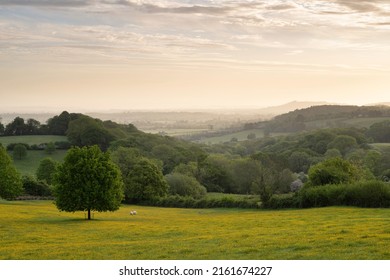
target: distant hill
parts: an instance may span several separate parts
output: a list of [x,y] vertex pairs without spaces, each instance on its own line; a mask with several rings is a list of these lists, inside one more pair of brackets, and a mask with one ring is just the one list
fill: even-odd
[[383,102],[381,103],[368,104],[365,106],[390,106],[390,102]]
[[315,106],[327,105],[331,105],[332,104],[322,101],[318,102],[304,101],[293,101],[288,103],[276,106],[268,107],[259,110],[259,114],[270,115],[268,114],[274,115],[278,115],[290,112],[295,110],[307,108]]
[[363,106],[341,105],[323,105],[321,106],[313,106],[309,108],[296,110],[288,113],[277,116],[266,124],[266,130],[269,132],[295,132],[304,130],[308,130],[320,128],[335,127],[368,127],[372,124],[390,118],[390,107],[384,106]]

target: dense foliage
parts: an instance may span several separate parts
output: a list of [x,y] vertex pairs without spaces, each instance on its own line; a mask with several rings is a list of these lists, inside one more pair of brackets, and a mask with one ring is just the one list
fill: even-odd
[[71,144],[77,146],[88,146],[97,145],[103,150],[107,150],[111,141],[115,139],[115,138],[104,126],[102,121],[86,116],[82,116],[78,118],[69,122],[68,127],[66,134]]
[[331,158],[317,164],[310,168],[308,175],[309,180],[307,185],[314,186],[318,186],[332,184],[351,183],[356,181],[363,180],[371,179],[372,175],[368,172],[346,160],[337,157],[335,158]]
[[135,203],[164,196],[168,193],[168,185],[164,179],[161,170],[155,162],[142,156],[138,151],[130,148],[120,148],[112,154],[113,161],[120,167],[124,184],[125,201],[131,203]]
[[81,211],[87,211],[89,220],[91,211],[114,211],[118,209],[123,198],[123,184],[118,167],[112,162],[108,153],[102,152],[98,146],[80,148],[76,147],[69,150],[65,158],[63,163],[59,165],[54,179],[55,185],[55,195],[56,199],[55,204],[59,210],[70,212]]
[[16,144],[13,149],[13,155],[14,159],[20,160],[25,157],[27,156],[27,148],[22,144]]
[[47,196],[51,196],[52,194],[50,187],[45,181],[37,180],[34,177],[30,176],[23,176],[22,180],[23,182],[23,186],[24,192],[26,195],[37,196],[42,196],[46,197]]
[[300,207],[321,207],[326,206],[341,205],[365,207],[390,207],[390,184],[378,181],[370,181],[366,182],[357,182],[350,184],[335,184],[318,187],[305,188],[301,190],[298,196]]
[[199,183],[194,177],[179,173],[175,172],[176,173],[169,174],[165,176],[165,180],[166,180],[169,186],[169,192],[171,195],[188,196],[197,199],[201,198],[205,196],[207,192],[206,188]]
[[52,185],[55,173],[57,170],[58,164],[59,163],[50,158],[44,158],[40,163],[36,172],[36,176],[38,180],[43,181],[50,185]]
[[2,145],[0,144],[0,198],[11,200],[22,194],[23,190],[22,185],[22,181],[20,175],[15,168],[13,164],[12,160]]

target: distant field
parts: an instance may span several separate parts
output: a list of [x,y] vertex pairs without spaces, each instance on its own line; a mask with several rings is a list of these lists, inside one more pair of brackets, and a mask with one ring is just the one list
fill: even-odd
[[[53,158],[52,159],[60,162],[64,159],[66,152],[65,150],[58,150],[54,153],[49,155],[45,151],[41,151],[29,150],[26,157],[20,160],[16,159],[14,159],[14,164],[17,170],[23,175],[33,175],[35,174],[41,160],[47,157]],[[12,152],[9,152],[9,153],[12,158]]]
[[380,122],[387,120],[389,120],[389,117],[379,117],[377,118],[352,118],[345,121],[345,123],[349,124],[354,126],[361,127],[369,128],[372,124]]
[[155,129],[151,130],[150,129],[142,130],[143,132],[155,134],[163,133],[169,136],[184,136],[191,135],[204,132],[209,131],[208,129],[193,129],[189,128],[181,129],[177,128],[167,129],[163,128],[165,129],[158,129],[160,130]]
[[371,145],[371,146],[375,148],[383,151],[387,151],[390,152],[390,143],[374,143],[369,145]]
[[[233,209],[185,209],[124,206],[118,211],[106,213],[94,213],[95,220],[86,221],[82,212],[71,213],[59,212],[51,201],[10,202],[0,201],[0,259],[101,259],[126,260],[149,259],[315,259],[361,259],[365,260],[376,259],[390,259],[390,209],[367,209],[344,207],[335,207],[299,210],[269,211]],[[129,216],[130,209],[138,210],[138,216]]]
[[[210,144],[215,144],[227,142],[231,141],[232,138],[236,138],[238,141],[242,141],[247,140],[247,136],[252,133],[256,134],[256,138],[263,138],[264,136],[264,130],[262,129],[250,129],[242,131],[228,134],[226,134],[221,136],[209,137],[202,138],[200,141],[201,143]],[[278,136],[287,135],[290,133],[271,133],[271,136]]]
[[380,117],[376,118],[351,118],[345,119],[347,118],[329,119],[321,120],[305,122],[306,128],[311,129],[318,129],[332,127],[343,127],[347,126],[348,127],[350,126],[364,128],[369,128],[372,124],[386,120],[390,120],[389,119],[388,117]]
[[[61,162],[65,156],[66,151],[62,150],[58,150],[54,153],[50,155],[44,151],[38,150],[27,150],[27,156],[21,160],[14,159],[14,164],[18,171],[23,175],[34,175],[38,167],[41,160],[47,157],[49,157],[57,161]],[[53,142],[60,141],[67,141],[67,138],[65,136],[45,135],[40,135],[38,136],[35,135],[31,136],[10,136],[0,137],[0,143],[5,147],[11,143],[25,143],[29,145]],[[12,152],[9,152],[9,153],[12,158]]]
[[200,142],[208,144],[215,144],[227,142],[231,141],[232,138],[236,138],[239,141],[247,140],[247,136],[251,133],[254,133],[256,136],[256,138],[261,138],[265,135],[263,129],[249,129],[251,130],[246,130],[238,132],[226,134],[226,135],[211,137],[203,138]]
[[31,135],[27,136],[6,136],[0,137],[0,142],[5,148],[8,144],[13,143],[25,143],[31,145],[36,144],[38,145],[42,143],[56,142],[59,141],[67,141],[67,137],[66,136],[46,135]]

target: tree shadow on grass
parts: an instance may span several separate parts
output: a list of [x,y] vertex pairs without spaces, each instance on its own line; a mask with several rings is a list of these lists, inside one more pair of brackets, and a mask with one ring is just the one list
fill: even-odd
[[49,218],[39,218],[35,220],[36,222],[48,224],[83,224],[90,223],[95,222],[93,223],[99,222],[106,221],[102,219],[90,219],[92,220],[85,219],[81,217],[79,218],[59,217],[51,217]]
[[107,218],[101,217],[103,218],[96,218],[89,220],[84,218],[80,216],[81,217],[51,217],[39,218],[35,219],[35,222],[39,223],[50,224],[80,224],[84,225],[92,223],[98,223],[107,222],[114,223],[119,222],[121,223],[134,222],[134,220],[123,218],[124,219]]

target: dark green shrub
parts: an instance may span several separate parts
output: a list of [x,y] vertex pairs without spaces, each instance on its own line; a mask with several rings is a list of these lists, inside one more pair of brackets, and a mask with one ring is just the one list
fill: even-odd
[[23,176],[22,180],[23,184],[24,192],[29,195],[36,196],[50,196],[52,195],[51,190],[49,186],[46,182],[37,180],[33,177],[31,176]]
[[362,174],[361,170],[350,162],[346,160],[339,158],[330,158],[311,167],[308,175],[309,179],[308,183],[312,186],[321,186],[330,184],[334,184],[349,183],[359,180]]
[[299,202],[297,194],[292,196],[273,196],[265,205],[261,205],[264,207],[262,208],[273,209],[281,209],[294,208],[298,208],[299,206]]
[[26,150],[30,150],[31,148],[28,144],[24,143],[12,143],[8,144],[6,148],[8,152],[9,151],[13,151],[15,147],[15,146],[19,145],[23,145],[26,149]]
[[352,185],[348,185],[346,193],[344,200],[345,204],[348,205],[373,208],[374,207],[390,207],[390,184],[378,181],[370,181],[366,182],[356,183]]
[[211,198],[207,198],[195,199],[191,197],[186,197],[175,195],[168,196],[162,197],[157,197],[151,200],[140,202],[140,204],[145,205],[163,207],[186,208],[258,208],[257,202],[253,201],[237,199],[230,197]]
[[299,206],[304,208],[311,207],[321,207],[335,205],[343,205],[343,198],[345,195],[345,185],[326,185],[324,186],[318,186],[314,187],[304,188],[299,191],[298,196]]
[[188,196],[195,198],[201,198],[205,196],[207,191],[205,187],[201,185],[195,178],[190,176],[174,172],[165,176],[165,178],[169,186],[169,193],[173,195]]
[[304,208],[309,207],[318,207],[338,205],[365,207],[390,207],[390,184],[379,181],[368,181],[366,182],[357,182],[350,184],[329,185],[303,188],[298,194],[299,206]]
[[58,141],[54,143],[56,147],[56,149],[63,150],[67,150],[71,148],[71,143],[67,141]]

